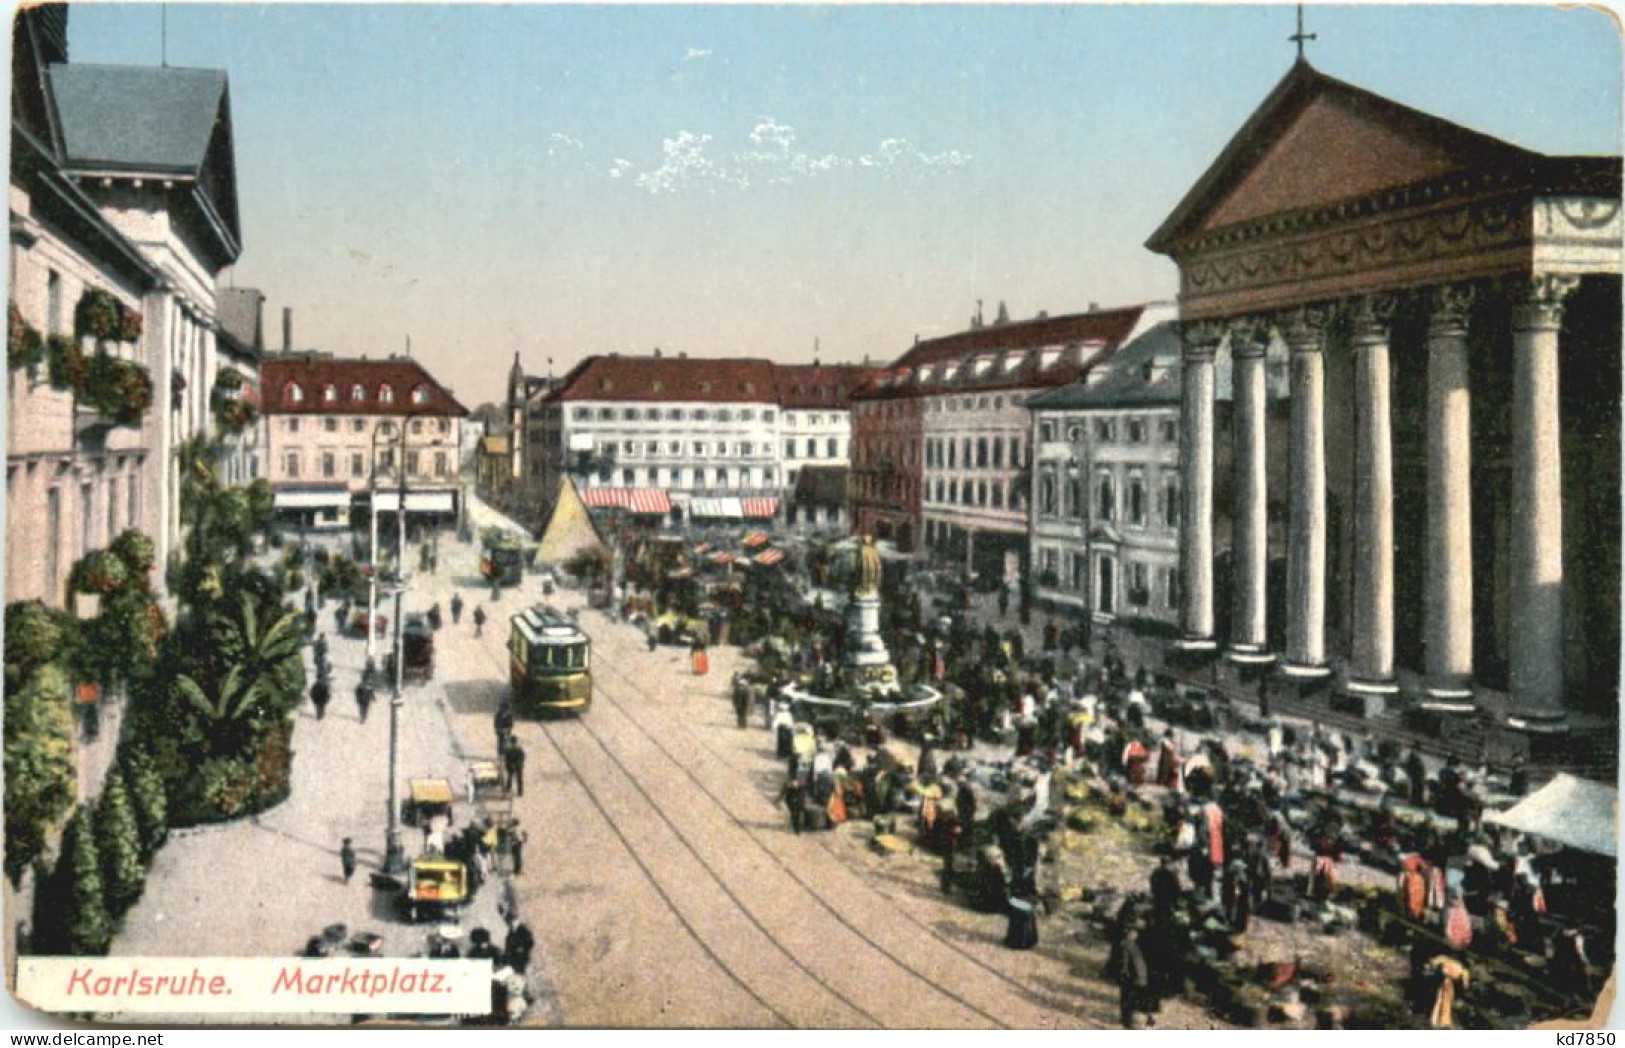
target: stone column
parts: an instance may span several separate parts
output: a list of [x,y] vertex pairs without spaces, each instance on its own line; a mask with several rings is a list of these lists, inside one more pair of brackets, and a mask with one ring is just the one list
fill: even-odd
[[1559,333],[1564,298],[1577,286],[1577,278],[1542,274],[1518,288],[1513,315],[1512,511],[1510,681],[1514,711],[1508,721],[1528,731],[1566,731],[1563,703],[1563,577],[1559,379]]
[[1236,662],[1255,663],[1271,661],[1267,649],[1268,517],[1265,432],[1267,400],[1265,357],[1268,344],[1268,328],[1249,322],[1232,327],[1230,336],[1234,397],[1234,540],[1233,547],[1234,611],[1229,658]]
[[1353,633],[1347,691],[1362,696],[1383,696],[1397,692],[1394,676],[1392,448],[1389,354],[1389,326],[1394,303],[1388,296],[1368,296],[1355,303],[1352,332],[1355,367],[1356,460],[1354,512]]
[[1215,375],[1213,358],[1224,329],[1210,322],[1185,324],[1182,376],[1181,455],[1184,508],[1181,530],[1181,570],[1183,585],[1181,649],[1210,652],[1215,646],[1213,600],[1213,504]]
[[1287,339],[1291,355],[1290,505],[1287,578],[1287,650],[1282,672],[1289,677],[1317,679],[1326,676],[1325,627],[1327,535],[1324,378],[1324,346],[1327,315],[1324,309],[1310,307],[1297,310],[1287,319]]
[[1433,291],[1427,339],[1427,510],[1425,595],[1424,599],[1425,707],[1450,712],[1471,712],[1474,707],[1472,684],[1473,649],[1470,398],[1467,353],[1468,315],[1474,293],[1471,286],[1444,286]]

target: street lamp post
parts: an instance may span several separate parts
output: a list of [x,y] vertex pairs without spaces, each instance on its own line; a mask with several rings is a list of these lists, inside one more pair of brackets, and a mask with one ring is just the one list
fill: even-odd
[[[405,562],[407,487],[406,420],[400,421],[399,476],[397,511],[398,529],[396,576],[389,588],[394,597],[393,674],[390,719],[387,816],[384,872],[395,876],[403,872],[406,867],[400,820],[400,722],[403,705],[403,681],[404,669],[402,621],[404,592],[407,587],[408,576],[404,569]],[[377,436],[385,429],[381,426],[374,434],[373,506],[372,529],[373,580],[370,590],[371,605],[367,627],[370,656],[375,628],[378,572],[377,497]]]

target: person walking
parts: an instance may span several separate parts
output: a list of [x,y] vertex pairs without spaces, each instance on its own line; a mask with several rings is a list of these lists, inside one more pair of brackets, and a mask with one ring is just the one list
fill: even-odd
[[460,594],[454,594],[450,603],[450,609],[454,625],[460,624],[460,619],[464,605],[462,600]]
[[525,759],[525,752],[516,739],[510,735],[507,745],[503,753],[504,766],[506,771],[506,789],[520,797],[524,796],[523,781],[523,774]]
[[528,837],[527,833],[521,829],[515,824],[510,834],[510,845],[513,868],[513,874],[517,876],[522,874],[523,864],[523,850]]
[[1154,1024],[1154,1018],[1146,1007],[1150,981],[1149,968],[1138,941],[1138,930],[1131,926],[1125,930],[1112,964],[1113,974],[1118,984],[1120,993],[1120,1022],[1124,1029],[1134,1029],[1134,1014],[1144,1010],[1149,1024]]
[[805,820],[805,796],[804,787],[799,776],[793,774],[788,776],[779,796],[778,800],[786,806],[793,832],[798,835],[802,832]]
[[318,721],[325,718],[325,710],[331,697],[331,689],[327,678],[323,676],[318,678],[310,690],[311,699]]
[[349,884],[357,868],[357,858],[351,838],[347,837],[343,839],[340,851],[340,859],[345,884]]
[[1003,618],[1008,616],[1010,600],[1008,587],[1001,587],[999,591],[998,602],[999,616]]
[[372,703],[375,697],[374,691],[370,678],[364,676],[355,689],[355,696],[360,722],[365,723]]
[[475,636],[478,637],[482,636],[483,628],[487,617],[483,607],[477,607],[473,614],[473,620],[475,627]]
[[738,679],[737,674],[732,690],[732,700],[736,715],[737,728],[744,729],[747,725],[747,719],[750,701],[750,693],[746,684]]
[[313,657],[318,668],[327,662],[328,650],[328,643],[325,637],[325,633],[318,632],[313,643]]
[[505,699],[498,708],[494,717],[494,729],[496,737],[497,752],[504,755],[509,742],[513,735],[515,721],[510,702]]

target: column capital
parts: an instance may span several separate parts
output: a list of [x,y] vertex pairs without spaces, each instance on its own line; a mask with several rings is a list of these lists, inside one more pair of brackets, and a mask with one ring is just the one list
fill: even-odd
[[1324,305],[1315,304],[1298,307],[1287,311],[1279,316],[1277,322],[1292,353],[1320,352],[1323,348],[1332,310]]
[[1253,359],[1263,357],[1267,351],[1271,330],[1268,320],[1262,317],[1248,316],[1232,320],[1228,326],[1231,353],[1232,359]]
[[1397,297],[1391,294],[1373,294],[1359,296],[1347,304],[1352,326],[1354,344],[1385,342],[1389,335],[1389,329],[1397,304]]
[[1211,362],[1226,332],[1227,326],[1224,321],[1214,320],[1187,320],[1180,323],[1184,360],[1196,362]]
[[1555,330],[1559,328],[1566,299],[1579,285],[1579,276],[1550,273],[1540,273],[1511,282],[1509,290],[1513,303],[1513,330]]
[[1429,335],[1440,334],[1465,335],[1470,312],[1478,296],[1477,286],[1470,284],[1446,284],[1428,289],[1426,293],[1426,304],[1429,311]]

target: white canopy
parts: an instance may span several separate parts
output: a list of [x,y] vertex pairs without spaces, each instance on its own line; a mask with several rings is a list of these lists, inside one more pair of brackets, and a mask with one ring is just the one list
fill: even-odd
[[[425,492],[408,490],[406,502],[408,512],[434,512],[449,513],[455,509],[453,493],[448,491],[431,491]],[[378,491],[375,501],[376,509],[381,512],[394,512],[399,504],[399,492]]]
[[1549,840],[1581,851],[1613,857],[1617,856],[1618,817],[1617,804],[1617,787],[1560,773],[1546,785],[1508,810],[1487,815],[1485,821]]
[[345,488],[326,490],[283,490],[275,492],[274,505],[276,509],[348,509],[352,498]]

